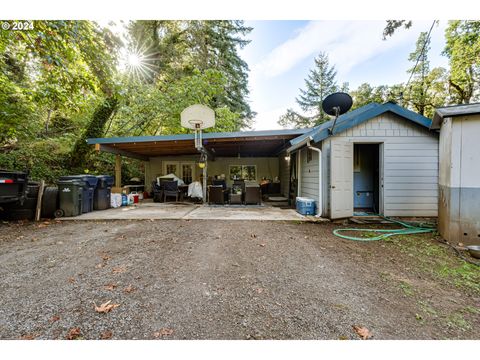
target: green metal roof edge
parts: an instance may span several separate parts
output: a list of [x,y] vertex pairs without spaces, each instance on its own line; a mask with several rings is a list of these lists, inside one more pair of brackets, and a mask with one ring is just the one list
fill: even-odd
[[[124,143],[149,142],[155,142],[183,140],[194,140],[194,133],[188,134],[165,135],[155,136],[146,136],[124,137],[100,138],[87,138],[87,144],[101,144]],[[305,129],[288,129],[270,130],[248,131],[213,133],[203,133],[201,137],[205,140],[219,138],[228,138],[249,137],[266,136],[289,135],[300,135],[311,130],[309,127]]]

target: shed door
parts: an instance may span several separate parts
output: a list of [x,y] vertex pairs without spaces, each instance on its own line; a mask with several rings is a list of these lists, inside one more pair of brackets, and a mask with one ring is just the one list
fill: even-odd
[[331,169],[330,189],[331,209],[331,218],[333,219],[353,216],[353,143],[336,139],[331,142],[330,170]]

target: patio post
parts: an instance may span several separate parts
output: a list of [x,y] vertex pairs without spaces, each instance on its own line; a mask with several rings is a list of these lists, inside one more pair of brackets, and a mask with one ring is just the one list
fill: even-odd
[[119,189],[120,189],[121,185],[121,155],[117,154],[116,153],[115,162],[115,187]]
[[208,158],[205,154],[205,166],[203,169],[203,185],[202,183],[203,191],[203,203],[205,204],[207,201],[206,197],[207,195],[207,187],[206,189],[207,183],[207,170]]

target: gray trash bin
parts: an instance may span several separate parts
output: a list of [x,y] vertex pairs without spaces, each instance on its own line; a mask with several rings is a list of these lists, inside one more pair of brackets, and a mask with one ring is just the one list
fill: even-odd
[[96,210],[103,210],[111,208],[111,189],[114,182],[114,177],[107,175],[97,175],[98,182],[94,192],[94,196],[93,209]]
[[73,179],[71,180],[60,180],[57,182],[58,186],[59,202],[59,209],[55,212],[54,217],[68,217],[82,215],[83,191],[86,185],[85,182],[79,179]]
[[85,213],[93,211],[94,192],[97,185],[98,181],[97,177],[93,175],[82,174],[80,175],[74,175],[64,176],[60,177],[59,181],[68,180],[76,180],[74,179],[80,180],[84,182],[82,198],[82,212]]

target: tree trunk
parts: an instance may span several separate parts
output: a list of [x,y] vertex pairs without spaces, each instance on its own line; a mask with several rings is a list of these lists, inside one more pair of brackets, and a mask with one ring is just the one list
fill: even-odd
[[88,125],[84,134],[79,138],[75,144],[70,157],[70,167],[74,169],[77,168],[84,168],[88,161],[88,155],[92,152],[91,146],[86,143],[87,138],[95,138],[102,137],[104,132],[104,128],[107,122],[117,107],[118,103],[118,99],[114,97],[110,97],[97,107],[94,113],[91,121]]

